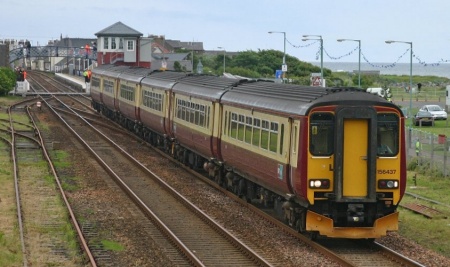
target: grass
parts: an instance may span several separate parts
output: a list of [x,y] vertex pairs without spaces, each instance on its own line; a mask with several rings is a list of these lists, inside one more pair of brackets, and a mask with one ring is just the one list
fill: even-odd
[[447,241],[450,234],[450,196],[448,188],[450,188],[450,179],[446,178],[434,178],[429,176],[417,174],[417,177],[414,182],[414,172],[409,172],[406,192],[413,193],[442,203],[446,205],[435,204],[428,201],[416,199],[413,197],[406,195],[401,202],[402,204],[411,203],[419,203],[436,209],[442,212],[443,215],[430,219],[400,207],[400,222],[399,233],[403,236],[413,240],[421,245],[450,258],[450,242]]
[[104,249],[112,251],[122,251],[124,250],[124,246],[114,241],[108,240],[102,240],[101,243],[102,244]]
[[51,156],[54,161],[55,162],[53,162],[56,168],[66,168],[71,166],[71,162],[67,160],[69,157],[69,156],[68,152],[61,150],[55,150],[51,152],[52,156]]
[[[443,134],[449,136],[450,134],[450,121],[448,120],[436,120],[434,126],[421,126],[423,127],[413,125],[412,128],[417,129],[419,129],[425,132],[426,132],[438,135],[439,134]],[[411,124],[411,121],[408,122]]]
[[22,264],[22,257],[20,243],[15,238],[11,238],[3,232],[0,231],[0,266],[21,266]]
[[[9,146],[3,139],[0,139],[0,216],[0,266],[22,266],[22,251],[18,231],[17,218],[17,214],[14,196],[14,185],[12,163],[11,165]],[[2,134],[1,136],[7,140],[10,140],[10,134]]]

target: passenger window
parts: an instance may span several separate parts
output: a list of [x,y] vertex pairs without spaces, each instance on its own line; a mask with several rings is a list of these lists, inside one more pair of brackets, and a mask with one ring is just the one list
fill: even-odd
[[231,123],[230,132],[229,136],[236,139],[237,137],[237,129],[238,125],[237,120],[237,115],[236,113],[232,113],[231,116]]
[[272,122],[271,121],[270,128],[270,143],[269,150],[273,152],[277,152],[278,146],[278,123]]
[[261,139],[261,148],[264,149],[268,150],[269,146],[269,135],[270,129],[269,122],[265,120],[262,120]]
[[238,132],[237,136],[238,140],[242,141],[244,140],[245,120],[245,116],[243,115],[239,115]]
[[252,141],[252,145],[259,147],[260,143],[260,135],[261,131],[260,127],[261,127],[260,119],[258,119],[254,118],[253,123],[253,130]]
[[252,118],[250,117],[246,117],[245,132],[245,142],[249,144],[251,143],[252,133]]

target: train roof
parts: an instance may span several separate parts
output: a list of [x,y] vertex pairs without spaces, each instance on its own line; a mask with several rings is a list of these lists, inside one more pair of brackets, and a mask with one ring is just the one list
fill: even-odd
[[145,86],[156,87],[166,90],[171,90],[175,93],[204,99],[215,102],[219,101],[228,105],[248,107],[263,110],[270,110],[276,112],[300,115],[305,115],[314,107],[320,105],[335,105],[339,104],[358,105],[381,105],[394,107],[400,110],[397,106],[376,95],[366,92],[362,89],[351,87],[335,87],[331,88],[306,86],[277,83],[271,81],[224,77],[168,71],[156,71],[150,72],[150,69],[125,66],[102,65],[94,69],[93,73],[112,75],[116,77],[124,78],[131,81],[140,82]]
[[351,105],[372,104],[376,104],[390,106],[396,106],[382,98],[373,94],[367,93],[363,89],[347,87],[337,87],[333,88],[304,86],[297,85],[276,83],[264,81],[251,81],[241,84],[224,94],[221,100],[224,104],[235,105],[249,106],[260,109],[299,115],[306,115],[312,107],[320,105],[347,104]]
[[187,74],[185,73],[169,71],[154,71],[148,76],[144,78],[141,82],[143,86],[148,86],[161,88],[166,89],[171,89],[177,81],[187,76]]
[[122,79],[123,78],[133,82],[139,83],[141,80],[151,73],[151,70],[146,68],[130,68],[121,72],[118,77]]
[[176,93],[187,95],[210,100],[214,101],[218,101],[222,96],[226,92],[237,86],[246,80],[243,80],[230,78],[207,75],[189,75],[180,80],[173,86],[172,90]]
[[92,73],[101,75],[107,73],[110,75],[114,75],[116,79],[123,71],[126,71],[130,69],[130,67],[128,66],[119,66],[111,65],[107,64],[109,65],[101,65],[97,67],[92,69]]

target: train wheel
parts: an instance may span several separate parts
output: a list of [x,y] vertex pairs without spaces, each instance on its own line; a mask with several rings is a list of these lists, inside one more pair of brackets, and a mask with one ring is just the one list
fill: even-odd
[[298,219],[295,222],[294,226],[295,230],[299,232],[300,233],[305,233],[306,231],[306,212],[301,212],[299,215]]
[[244,179],[240,179],[238,183],[238,188],[237,193],[239,197],[244,197],[245,199],[246,191],[246,181]]
[[185,149],[183,153],[182,163],[186,166],[188,165],[189,154],[190,154],[188,150]]
[[220,187],[222,184],[222,183],[221,179],[220,174],[216,174],[214,178],[214,180]]
[[192,169],[194,169],[196,165],[197,158],[195,154],[193,153],[189,153],[188,158],[188,166]]
[[302,226],[301,220],[299,219],[297,220],[296,221],[294,227],[294,229],[298,232],[303,233],[305,229]]
[[309,239],[315,241],[313,240],[317,240],[318,234],[317,232],[305,232],[304,235]]

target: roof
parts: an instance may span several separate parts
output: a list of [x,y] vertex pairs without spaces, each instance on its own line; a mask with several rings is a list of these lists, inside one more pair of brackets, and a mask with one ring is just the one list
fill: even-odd
[[241,83],[236,87],[226,92],[220,102],[236,105],[249,106],[255,108],[299,115],[304,115],[308,113],[310,109],[317,105],[334,105],[337,103],[344,103],[348,105],[366,105],[375,104],[398,107],[378,96],[368,93],[361,89],[345,87],[341,88],[329,88],[305,86],[275,83],[264,81],[250,81]]
[[112,25],[100,31],[95,34],[97,36],[105,36],[116,37],[114,36],[121,37],[139,37],[143,36],[143,34],[128,26],[119,21]]
[[59,40],[55,40],[54,46],[61,47],[83,47],[87,44],[92,45],[92,43],[97,41],[97,39],[79,38],[70,38],[66,37]]
[[182,49],[198,51],[204,51],[203,44],[203,42],[182,42],[178,40],[173,40],[167,39],[166,38],[165,43],[174,49]]
[[192,75],[188,75],[177,82],[172,88],[173,92],[180,94],[185,95],[206,99],[216,102],[218,102],[224,93],[238,85],[242,81],[235,79],[231,79],[227,78],[208,75],[199,75],[196,74]]
[[186,59],[190,53],[154,53],[156,54],[152,54],[152,57],[157,60],[161,60],[164,58],[169,61],[179,61],[186,60]]

